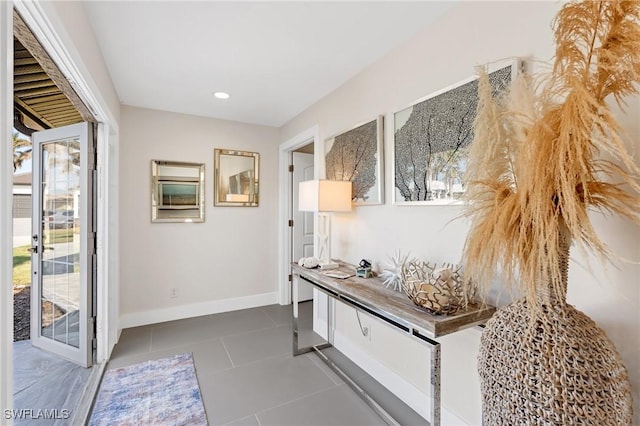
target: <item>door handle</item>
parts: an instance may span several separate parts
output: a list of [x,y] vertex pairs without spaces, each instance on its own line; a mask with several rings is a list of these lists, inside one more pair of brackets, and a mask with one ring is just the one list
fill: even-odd
[[33,234],[32,237],[33,242],[36,244],[28,249],[29,252],[33,254],[37,254],[38,252],[38,245],[37,245],[39,237],[38,234]]
[[[37,254],[38,252],[38,246],[33,246],[27,249],[27,250],[32,253]],[[53,251],[54,249],[54,247],[43,247],[43,252],[49,250]]]

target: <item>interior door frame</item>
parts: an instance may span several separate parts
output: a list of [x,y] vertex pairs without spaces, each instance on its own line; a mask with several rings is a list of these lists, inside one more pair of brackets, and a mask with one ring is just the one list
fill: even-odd
[[117,192],[118,178],[119,132],[118,121],[101,94],[69,37],[65,34],[60,34],[49,15],[55,12],[50,4],[25,0],[13,0],[13,5],[29,28],[63,74],[68,78],[79,97],[94,115],[95,120],[98,124],[97,135],[97,207],[97,304],[97,362],[101,363],[107,360],[119,336],[118,274],[118,197]]
[[314,146],[314,179],[318,179],[320,143],[319,126],[315,125],[279,145],[279,161],[278,165],[279,175],[279,197],[278,232],[279,238],[278,242],[279,248],[278,293],[278,302],[282,305],[287,305],[291,303],[291,284],[289,280],[291,256],[292,250],[291,245],[292,231],[288,224],[290,219],[292,200],[291,194],[292,174],[289,170],[292,152],[313,142]]
[[[32,235],[39,235],[38,239],[31,244],[38,248],[32,255],[31,306],[31,344],[84,367],[89,367],[93,364],[94,354],[93,344],[94,334],[92,318],[95,316],[93,303],[95,288],[95,238],[96,226],[95,222],[96,212],[94,188],[95,150],[94,129],[91,123],[84,122],[37,132],[32,135],[33,151],[32,174],[33,178],[32,195]],[[79,344],[77,348],[43,336],[41,332],[42,304],[41,305],[43,272],[40,268],[46,242],[42,239],[43,210],[42,175],[43,147],[48,143],[77,137],[80,145],[80,163],[79,184],[80,188],[79,207],[80,228],[79,239],[79,260],[80,268],[79,283],[80,287],[79,304]]]
[[[72,81],[74,88],[80,97],[95,115],[98,126],[98,177],[97,181],[98,203],[98,224],[97,247],[98,252],[97,315],[97,362],[103,366],[119,336],[118,273],[118,183],[119,130],[117,115],[118,111],[112,111],[89,74],[88,68],[84,66],[82,57],[67,34],[60,34],[44,9],[52,10],[53,5],[22,0],[0,1],[0,101],[0,138],[0,158],[0,232],[4,235],[12,235],[12,166],[13,148],[10,144],[13,120],[13,7],[17,10],[64,75]],[[3,411],[13,406],[13,314],[12,289],[3,285],[0,294],[0,394],[0,407]],[[12,240],[3,237],[0,243],[0,278],[4,282],[12,282]],[[85,405],[87,414],[91,403],[90,398]],[[99,377],[93,387],[97,388]]]
[[[290,207],[290,216],[293,220],[293,228],[290,227],[292,248],[291,253],[291,261],[298,261],[301,257],[314,256],[316,251],[314,225],[315,215],[311,212],[299,212],[297,207],[299,182],[314,178],[315,172],[315,167],[309,177],[304,174],[309,171],[305,166],[312,167],[315,161],[315,155],[311,153],[291,151],[291,163],[294,168],[291,174],[292,180],[291,192],[292,200]],[[298,290],[298,302],[312,300],[314,292],[312,287],[301,285]],[[309,245],[304,243],[305,238],[310,238],[310,253],[305,253],[304,247]],[[296,254],[297,248],[302,250]]]
[[[291,246],[292,236],[292,228],[288,226],[292,205],[292,184],[293,174],[289,169],[292,159],[292,152],[313,142],[314,146],[314,179],[320,179],[325,177],[324,149],[318,125],[315,125],[281,144],[279,150],[279,198],[280,202],[279,223],[279,304],[284,305],[290,304],[292,300],[290,276],[291,272],[292,250]],[[335,324],[335,309],[329,311],[327,302],[328,297],[314,289],[313,329],[317,334],[326,339],[328,338],[327,330],[329,322],[327,316],[332,315],[332,324]],[[314,213],[314,235],[317,235],[318,223],[318,215]],[[317,256],[317,245],[314,237],[314,256]],[[328,302],[332,304],[335,302],[330,300]]]

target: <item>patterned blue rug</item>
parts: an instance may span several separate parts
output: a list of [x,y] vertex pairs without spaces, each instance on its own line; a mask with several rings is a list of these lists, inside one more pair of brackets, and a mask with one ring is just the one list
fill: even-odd
[[181,355],[108,370],[104,375],[89,423],[90,426],[115,425],[190,425],[208,425],[191,353],[186,353]]

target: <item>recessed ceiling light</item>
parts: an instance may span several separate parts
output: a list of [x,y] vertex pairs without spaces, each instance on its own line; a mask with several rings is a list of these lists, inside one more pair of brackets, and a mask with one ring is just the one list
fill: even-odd
[[214,95],[216,98],[221,99],[227,99],[231,96],[228,93],[224,92],[215,92]]

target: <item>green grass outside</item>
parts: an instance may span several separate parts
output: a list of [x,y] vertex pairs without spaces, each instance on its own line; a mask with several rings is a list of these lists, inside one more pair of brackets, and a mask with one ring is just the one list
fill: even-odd
[[30,246],[26,245],[13,248],[13,286],[19,286],[30,285],[31,281],[31,254],[28,250]]
[[[13,286],[23,286],[31,284],[31,253],[27,250],[31,247],[28,245],[13,248]],[[53,229],[48,232],[48,237],[45,245],[50,244],[71,242],[73,239],[73,229]]]
[[[29,251],[29,246],[13,247],[13,285],[14,287],[18,286],[31,285],[31,254]],[[49,244],[64,243],[73,241],[73,228],[68,229],[53,229],[48,232],[48,238],[44,245]]]
[[52,229],[47,232],[47,238],[44,242],[50,244],[61,243],[65,243],[73,241],[74,228],[68,228],[66,229]]

